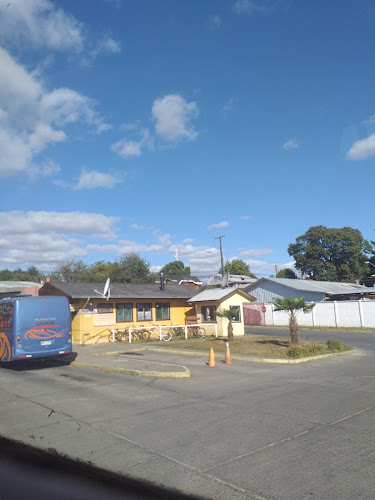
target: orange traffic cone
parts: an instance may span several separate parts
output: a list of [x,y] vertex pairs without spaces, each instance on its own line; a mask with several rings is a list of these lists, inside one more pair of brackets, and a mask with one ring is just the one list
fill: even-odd
[[231,356],[230,351],[229,344],[227,341],[226,346],[226,352],[225,359],[224,363],[229,365],[232,364]]
[[214,347],[210,347],[209,356],[208,367],[216,367],[215,360],[215,356],[213,348]]

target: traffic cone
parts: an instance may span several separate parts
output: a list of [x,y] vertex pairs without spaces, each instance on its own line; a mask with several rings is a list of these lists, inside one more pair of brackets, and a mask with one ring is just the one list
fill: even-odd
[[224,363],[230,365],[232,364],[231,356],[230,351],[229,344],[227,341],[226,346],[226,352],[225,359]]
[[208,367],[216,367],[215,360],[215,356],[213,348],[214,347],[210,347],[209,356]]

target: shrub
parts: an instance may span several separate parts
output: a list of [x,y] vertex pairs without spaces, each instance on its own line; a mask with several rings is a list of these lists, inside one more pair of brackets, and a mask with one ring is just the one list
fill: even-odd
[[332,351],[341,351],[343,348],[343,344],[342,344],[338,341],[333,339],[329,339],[327,342],[327,348]]
[[309,349],[309,353],[314,354],[318,353],[323,351],[323,347],[321,346],[316,345],[312,345]]
[[308,355],[308,350],[300,347],[294,346],[296,347],[290,347],[288,351],[288,355],[289,357],[293,357],[295,358]]

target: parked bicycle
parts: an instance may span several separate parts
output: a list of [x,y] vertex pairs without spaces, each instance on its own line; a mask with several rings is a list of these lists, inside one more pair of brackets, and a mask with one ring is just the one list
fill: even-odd
[[170,341],[172,338],[173,334],[171,330],[166,330],[162,328],[161,327],[160,329],[158,325],[153,325],[153,329],[150,330],[147,337],[146,342],[150,342],[153,334],[156,333],[160,341]]
[[188,337],[203,338],[206,336],[206,329],[197,325],[195,326],[188,326],[187,330],[188,334]]
[[118,342],[124,341],[128,342],[129,340],[129,330],[127,329],[122,330],[118,329],[114,329],[114,332],[110,329],[107,330],[111,333],[109,333],[108,338],[109,342],[117,341]]

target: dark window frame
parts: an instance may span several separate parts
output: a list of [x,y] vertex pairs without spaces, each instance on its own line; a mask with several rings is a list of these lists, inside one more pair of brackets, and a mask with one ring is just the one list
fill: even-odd
[[113,312],[113,303],[109,302],[110,303],[105,302],[103,303],[98,303],[96,307],[98,314],[112,314]]
[[[171,313],[170,303],[168,302],[158,302],[156,303],[155,304],[155,320],[158,321],[170,320],[170,311]],[[167,306],[168,310],[168,312],[167,317],[164,317],[164,310]],[[162,317],[160,318],[158,318],[158,311],[161,311],[162,315]]]
[[[153,319],[152,307],[152,303],[148,302],[139,302],[141,303],[136,303],[136,321],[152,321]],[[150,310],[151,316],[150,318],[146,318],[146,308]],[[143,309],[143,313],[142,318],[139,316],[139,312],[141,312],[137,310],[142,308]]]
[[[217,306],[215,305],[203,305],[205,306],[201,306],[201,310],[202,322],[205,323],[215,323],[217,322],[216,315]],[[210,319],[206,319],[206,309],[212,309],[212,312],[210,310]]]
[[[116,303],[116,323],[129,322],[133,322],[133,303]],[[124,319],[119,319],[119,315],[118,312],[120,308],[124,311],[123,314]],[[126,311],[130,311],[129,310],[131,311],[131,319],[126,319]],[[130,306],[131,307],[126,307],[126,306]]]
[[241,307],[239,306],[229,306],[230,311],[231,310],[236,309],[238,309],[238,319],[234,319],[233,318],[232,323],[240,323],[241,321]]

